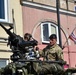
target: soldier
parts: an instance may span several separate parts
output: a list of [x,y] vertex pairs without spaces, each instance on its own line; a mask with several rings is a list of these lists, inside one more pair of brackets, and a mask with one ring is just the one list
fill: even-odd
[[[41,51],[40,52],[40,56],[43,57],[44,62],[45,61],[63,61],[63,54],[62,50],[57,44],[57,38],[56,34],[52,34],[51,36],[50,34],[49,40],[50,38],[49,42],[51,42]],[[58,75],[62,75],[60,74],[64,72],[63,65],[62,65],[58,63],[44,63],[46,62],[42,63],[42,65],[41,65],[37,63],[37,65],[35,62],[34,67],[35,69],[38,74],[39,75],[44,75],[51,74]]]
[[[38,58],[37,51],[38,50],[37,47],[38,49],[37,45],[33,46],[28,46],[24,47],[26,48],[26,50],[30,51],[26,53],[27,55],[25,57],[26,59],[30,61],[30,60],[34,60]],[[32,36],[30,33],[25,33],[24,36],[24,40],[27,41],[36,41],[36,43],[38,43]],[[27,65],[28,73],[34,73],[35,75],[35,72],[32,65],[34,63],[32,62],[27,62]]]
[[24,36],[24,40],[26,41],[30,41],[32,39],[32,35],[29,33],[25,33]]

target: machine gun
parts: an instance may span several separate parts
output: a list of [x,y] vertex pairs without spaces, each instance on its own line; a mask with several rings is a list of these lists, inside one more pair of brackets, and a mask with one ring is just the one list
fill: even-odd
[[[13,32],[11,32],[12,27],[8,28],[10,29],[5,28],[1,23],[0,25],[6,32],[9,36],[8,41],[8,45],[10,45],[11,50],[12,48],[13,55],[11,56],[11,60],[16,61],[19,59],[25,59],[26,52],[27,53],[30,51],[33,51],[33,47],[37,45],[38,42],[34,39],[31,41],[25,41],[21,36],[17,35]],[[27,47],[28,47],[28,49],[24,48]],[[31,49],[32,50],[30,50],[30,49]]]
[[[12,61],[12,62],[8,64],[8,65],[3,68],[1,68],[1,70],[0,75],[23,75],[20,73],[23,73],[25,75],[27,74],[27,67],[26,69],[27,65],[27,62],[22,62],[23,59],[24,60],[30,60],[35,58],[36,60],[36,56],[34,50],[34,45],[35,47],[38,43],[38,41],[36,41],[33,37],[31,41],[25,41],[21,36],[17,35],[13,32],[11,32],[12,27],[11,26],[8,30],[4,25],[0,24],[0,25],[5,31],[9,36],[8,39],[8,44],[6,45],[10,45],[10,47],[13,53],[10,57]],[[23,71],[22,72],[18,71],[19,69]],[[31,67],[31,65],[32,65],[29,61]],[[19,61],[20,59],[21,61]]]

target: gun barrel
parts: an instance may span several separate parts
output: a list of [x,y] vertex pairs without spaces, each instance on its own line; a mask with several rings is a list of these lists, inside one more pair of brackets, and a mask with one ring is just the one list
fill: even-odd
[[64,60],[63,62],[59,61],[47,61],[35,60],[27,60],[23,59],[25,60],[19,60],[19,62],[38,62],[36,63],[40,62],[39,63],[45,62],[43,63],[55,63],[62,64],[66,64],[66,62]]
[[15,37],[14,34],[12,34],[10,30],[5,28],[1,23],[0,25],[6,32],[10,37],[14,38]]

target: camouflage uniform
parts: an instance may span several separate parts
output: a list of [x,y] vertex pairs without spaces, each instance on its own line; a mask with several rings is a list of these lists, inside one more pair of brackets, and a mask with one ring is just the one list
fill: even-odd
[[[45,60],[49,61],[47,60],[52,61],[56,61],[63,60],[63,53],[61,48],[56,44],[53,46],[49,46],[51,45],[46,46],[46,48],[45,48],[41,51],[40,52],[40,56],[44,57],[44,61]],[[39,72],[39,75],[43,75],[56,73],[54,74],[56,75],[58,72],[58,75],[61,75],[59,74],[63,72],[63,68],[61,64],[55,63],[43,63],[41,64],[36,64],[35,69],[38,74]]]

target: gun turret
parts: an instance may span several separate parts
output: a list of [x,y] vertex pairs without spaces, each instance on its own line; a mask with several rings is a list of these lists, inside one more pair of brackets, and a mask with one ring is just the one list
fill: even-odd
[[9,39],[8,40],[10,45],[17,47],[18,43],[23,40],[22,37],[21,38],[18,34],[17,36],[13,31],[13,34],[10,30],[13,28],[11,27],[8,29],[6,29],[1,23],[0,25],[6,32],[9,36]]
[[[35,40],[31,41],[27,41],[23,40],[23,38],[18,35],[16,35],[13,31],[13,34],[10,30],[12,29],[12,27],[8,29],[6,28],[1,24],[0,25],[6,32],[9,36],[9,39],[7,40],[9,40],[11,45],[16,47],[21,47],[22,48],[26,46],[33,46],[37,45],[38,42]],[[18,48],[18,49],[19,49],[20,48]]]
[[[21,36],[17,35],[13,32],[10,31],[12,28],[11,26],[9,29],[5,28],[1,23],[0,26],[6,31],[6,33],[9,35],[9,38],[8,38],[8,45],[10,45],[11,50],[12,49],[12,52],[13,52],[13,57],[18,57],[19,56],[20,58],[23,58],[23,55],[25,55],[26,52],[29,52],[29,48],[27,49],[25,48],[27,46],[29,47],[30,46],[34,47],[35,45],[37,45],[38,42],[34,39],[32,41],[25,41],[25,40],[23,40],[23,38]],[[17,55],[19,55],[17,56]]]

